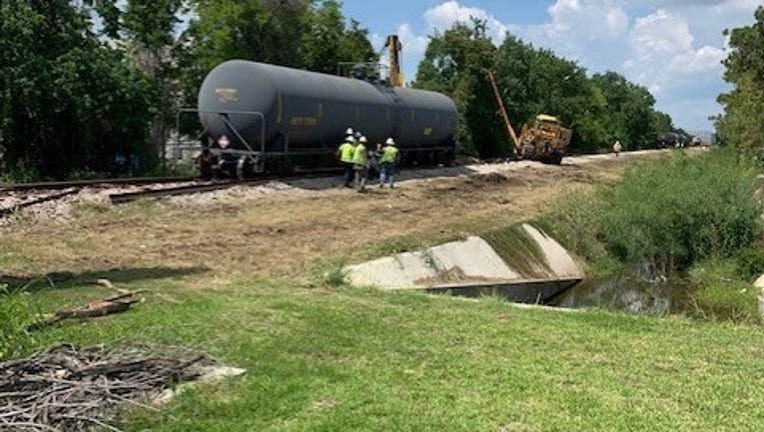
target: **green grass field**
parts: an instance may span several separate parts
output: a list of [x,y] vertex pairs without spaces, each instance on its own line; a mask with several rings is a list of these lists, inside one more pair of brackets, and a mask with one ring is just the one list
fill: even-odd
[[[227,280],[195,274],[165,278],[137,273],[123,280],[119,287],[151,290],[146,302],[124,314],[83,322],[68,322],[36,336],[35,345],[42,347],[57,341],[118,344],[151,342],[201,347],[230,365],[248,369],[246,376],[184,392],[159,413],[140,409],[130,412],[121,428],[130,431],[302,431],[306,430],[499,431],[685,430],[720,431],[762,430],[764,423],[764,333],[760,328],[709,323],[682,318],[657,318],[596,311],[570,313],[520,308],[494,298],[471,300],[414,293],[386,293],[343,286],[334,289],[319,283],[298,285],[272,280]],[[40,308],[47,309],[101,296],[105,288],[73,283],[33,294]]]
[[[73,221],[65,224],[23,219],[0,235],[0,275],[42,277],[26,288],[36,309],[43,312],[103,297],[112,292],[86,281],[106,277],[118,288],[147,291],[146,300],[126,313],[85,321],[67,321],[24,339],[24,296],[6,297],[0,305],[0,358],[26,354],[59,342],[119,345],[146,343],[201,348],[228,365],[247,369],[246,375],[219,383],[193,386],[160,410],[130,409],[116,426],[125,431],[649,431],[764,431],[764,330],[758,321],[748,278],[761,272],[764,259],[756,242],[733,256],[695,263],[689,276],[704,289],[694,318],[674,316],[654,317],[596,310],[575,312],[519,307],[494,298],[471,300],[411,292],[388,293],[342,285],[341,264],[408,250],[420,250],[467,233],[484,232],[511,260],[534,251],[507,231],[491,231],[553,210],[561,186],[483,185],[462,193],[465,182],[453,181],[453,191],[411,186],[392,202],[381,197],[371,201],[330,192],[314,200],[275,198],[205,210],[164,207],[145,202],[122,208],[82,206]],[[590,273],[618,271],[625,264],[610,254],[590,210],[599,208],[586,187],[569,191],[583,203],[561,208],[542,226],[587,262]],[[349,241],[336,232],[348,220],[366,220],[392,210],[397,216],[362,238]],[[582,171],[566,168],[566,185],[578,176],[612,188],[619,169],[605,165]],[[681,195],[696,209],[706,209],[700,193]],[[720,207],[729,217],[741,213],[723,203]],[[425,210],[419,208],[433,195],[440,197]],[[455,205],[441,210],[444,199]],[[350,207],[336,206],[341,197]],[[738,316],[737,325],[726,321]]]

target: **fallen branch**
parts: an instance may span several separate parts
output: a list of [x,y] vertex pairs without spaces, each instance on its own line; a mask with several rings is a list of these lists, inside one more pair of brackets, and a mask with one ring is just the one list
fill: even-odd
[[108,296],[102,299],[90,302],[84,306],[73,308],[56,310],[54,314],[42,320],[32,324],[26,328],[30,331],[39,330],[57,323],[65,319],[70,319],[74,318],[85,319],[103,316],[123,312],[127,310],[134,304],[144,300],[135,296],[139,293],[145,292],[145,290],[133,292],[119,288],[116,293]]

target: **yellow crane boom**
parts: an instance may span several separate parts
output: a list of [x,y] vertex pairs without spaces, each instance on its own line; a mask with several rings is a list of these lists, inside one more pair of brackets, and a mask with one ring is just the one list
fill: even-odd
[[389,79],[392,86],[403,86],[404,82],[404,78],[401,69],[400,52],[402,49],[402,45],[397,35],[389,35],[387,39],[384,47],[388,49],[390,66]]
[[491,70],[486,70],[486,73],[491,84],[493,89],[494,94],[499,106],[501,114],[506,126],[509,133],[515,145],[516,152],[520,147],[520,142],[516,134],[514,129],[511,124],[502,99],[493,73]]

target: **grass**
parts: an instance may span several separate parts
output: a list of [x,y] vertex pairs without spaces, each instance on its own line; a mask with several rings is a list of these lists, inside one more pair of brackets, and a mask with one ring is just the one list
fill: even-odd
[[691,315],[705,320],[721,322],[727,321],[755,325],[761,323],[761,318],[759,314],[757,296],[759,292],[745,276],[741,276],[741,269],[738,259],[714,259],[697,264],[690,273],[691,278],[698,282],[700,289],[695,292],[691,299]]
[[[433,216],[414,207],[387,208],[388,200],[378,201],[348,201],[352,211],[342,207],[341,213],[321,213],[321,218],[302,225],[315,208],[300,201],[271,200],[242,208],[219,206],[203,212],[170,211],[148,202],[110,209],[79,207],[77,220],[66,224],[19,223],[0,237],[0,275],[50,275],[28,286],[24,309],[47,311],[105,296],[108,290],[85,282],[103,276],[120,288],[150,290],[146,301],[127,313],[82,322],[69,321],[35,334],[16,350],[22,355],[62,341],[84,344],[156,343],[200,347],[232,366],[247,368],[246,376],[186,391],[159,412],[133,409],[118,426],[125,431],[344,431],[348,430],[477,431],[706,430],[721,431],[760,430],[764,425],[764,391],[760,384],[764,336],[760,327],[678,317],[657,318],[600,311],[564,313],[518,308],[491,297],[472,300],[405,292],[385,293],[344,286],[341,255],[351,262],[402,251],[417,251],[497,225],[503,226],[519,217],[503,207],[468,218]],[[272,235],[275,228],[298,233],[308,242],[314,229],[326,225],[339,232],[362,214],[360,209],[370,208],[373,215],[392,210],[394,226],[375,219],[376,240],[356,241],[352,249],[336,246],[342,236],[318,236],[316,248],[296,246],[269,262],[290,269],[267,274],[260,267],[288,237]],[[570,235],[564,239],[578,243],[593,256],[607,257],[607,251],[596,238],[574,237],[576,230],[588,230],[593,224],[568,225],[563,211],[559,220]],[[759,268],[758,256],[753,252],[738,260],[749,269]],[[65,270],[74,272],[68,279],[52,274]],[[416,231],[392,229],[412,225],[419,220]],[[330,209],[336,207],[337,197],[325,199]],[[288,225],[289,209],[300,217]],[[585,218],[580,207],[568,214]],[[429,220],[438,220],[438,226],[422,226]],[[523,246],[506,239],[507,248]]]
[[[69,322],[39,335],[39,347],[64,339],[82,344],[148,342],[200,346],[229,364],[248,369],[245,377],[203,387],[182,394],[161,412],[133,410],[122,428],[129,431],[211,431],[398,430],[438,431],[513,430],[657,430],[757,430],[764,426],[764,392],[758,380],[762,364],[764,333],[753,327],[713,324],[678,318],[660,319],[603,312],[567,313],[519,309],[491,297],[476,301],[412,293],[389,293],[323,285],[310,288],[268,279],[211,280],[200,274],[177,279],[148,279],[119,285],[130,289],[151,288],[148,301],[129,313],[81,323]],[[101,295],[103,288],[73,284],[39,292],[33,296],[43,308]]]
[[[553,273],[553,271],[546,262],[546,257],[536,241],[530,235],[524,228],[522,224],[515,224],[501,228],[489,230],[480,235],[497,253],[506,263],[510,263],[513,269],[518,271],[521,276],[529,279],[542,275],[546,272]],[[545,266],[538,270],[537,266]]]
[[0,361],[16,356],[30,347],[34,346],[34,340],[31,334],[25,330],[29,324],[34,321],[37,311],[29,293],[24,289],[9,289],[6,285],[0,284]]

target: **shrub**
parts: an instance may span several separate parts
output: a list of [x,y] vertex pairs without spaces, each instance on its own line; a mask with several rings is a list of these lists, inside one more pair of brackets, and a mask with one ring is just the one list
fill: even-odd
[[735,261],[737,265],[738,274],[744,279],[752,282],[762,275],[764,272],[764,247],[760,245],[754,245],[741,250],[735,255]]
[[594,215],[593,222],[611,253],[624,263],[646,263],[657,273],[668,274],[675,270],[686,270],[695,262],[713,257],[728,257],[753,243],[759,233],[760,206],[753,198],[754,182],[756,173],[753,167],[741,162],[735,153],[720,150],[689,158],[681,153],[650,165],[646,164],[627,170],[620,185],[600,194],[604,206],[599,214]]

